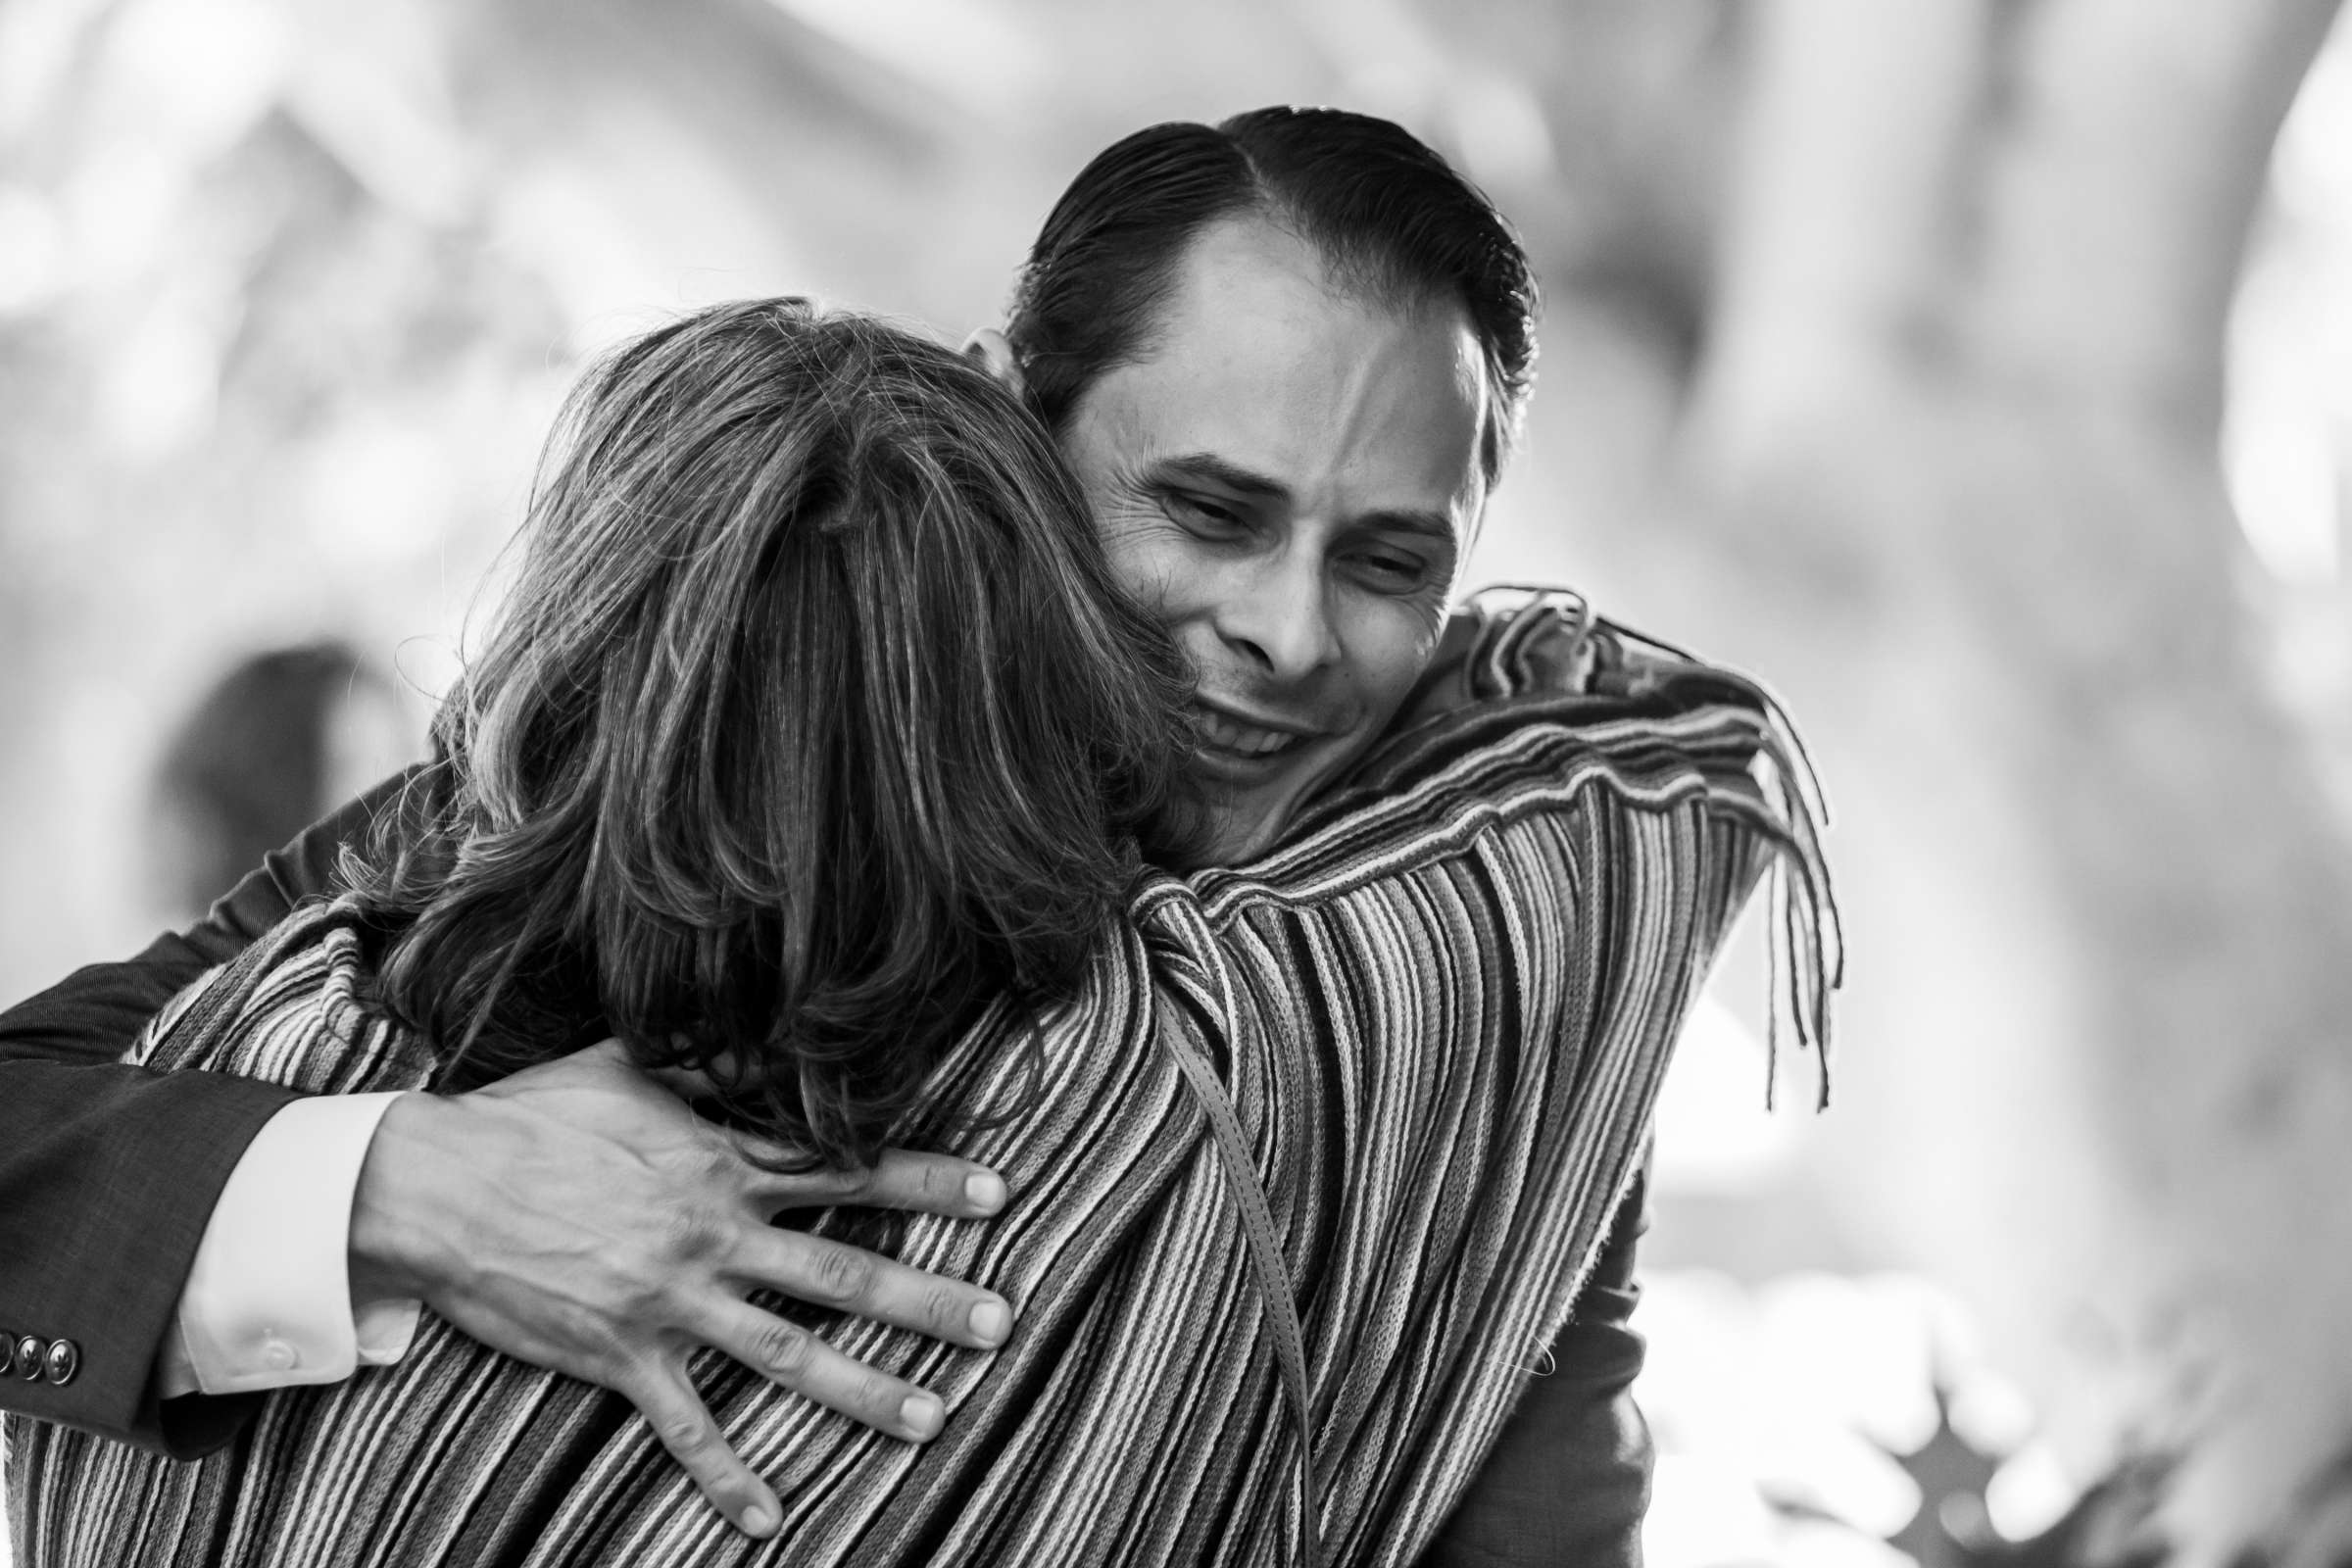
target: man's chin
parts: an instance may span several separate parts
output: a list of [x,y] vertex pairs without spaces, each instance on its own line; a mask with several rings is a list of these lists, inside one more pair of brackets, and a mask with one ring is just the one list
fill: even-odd
[[1161,861],[1188,870],[1246,865],[1273,851],[1285,836],[1300,808],[1346,775],[1354,760],[1366,748],[1362,742],[1336,744],[1318,741],[1309,755],[1238,761],[1229,755],[1199,749],[1187,775],[1199,829],[1193,836],[1196,849],[1181,858]]
[[1181,869],[1189,870],[1236,866],[1257,859],[1277,846],[1293,815],[1288,799],[1236,798],[1213,788],[1205,789],[1196,814],[1197,827],[1188,850],[1181,858]]

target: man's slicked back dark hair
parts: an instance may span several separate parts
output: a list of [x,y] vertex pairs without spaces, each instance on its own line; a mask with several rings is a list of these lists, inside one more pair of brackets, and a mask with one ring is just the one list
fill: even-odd
[[1495,413],[1482,441],[1482,461],[1492,481],[1515,436],[1533,374],[1539,291],[1523,245],[1487,198],[1424,144],[1390,121],[1335,109],[1275,107],[1244,113],[1215,125],[1168,122],[1129,135],[1095,158],[1065,191],[1042,228],[1016,285],[1007,330],[1038,413],[1057,434],[1100,375],[1151,353],[1152,328],[1174,285],[1178,264],[1196,236],[1218,220],[1260,213],[1312,245],[1341,287],[1402,304],[1450,299],[1465,308],[1482,351]]

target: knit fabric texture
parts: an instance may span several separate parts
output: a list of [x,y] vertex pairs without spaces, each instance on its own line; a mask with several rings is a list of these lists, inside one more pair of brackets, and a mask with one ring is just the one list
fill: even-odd
[[[756,1543],[725,1526],[618,1396],[492,1352],[429,1314],[408,1357],[336,1386],[281,1392],[229,1449],[183,1464],[76,1432],[9,1421],[9,1494],[20,1568],[245,1564],[297,1568],[440,1564],[1409,1564],[1460,1497],[1574,1300],[1633,1173],[1677,1032],[1740,906],[1768,877],[1778,1028],[1822,1051],[1839,957],[1811,775],[1778,708],[1754,685],[1594,618],[1570,595],[1515,592],[1483,597],[1453,686],[1251,866],[1147,880],[1102,945],[1078,1000],[1040,1018],[999,1008],[938,1069],[945,1101],[1004,1110],[953,1147],[1005,1175],[1013,1199],[994,1220],[827,1218],[836,1233],[884,1242],[911,1266],[989,1285],[1017,1307],[1010,1343],[986,1353],[759,1298],[815,1327],[842,1351],[938,1392],[950,1414],[926,1446],[878,1436],[706,1350],[690,1371],[732,1445],[783,1497],[781,1536]],[[154,1065],[237,1072],[326,1094],[424,1085],[436,1065],[425,1044],[368,1009],[366,943],[344,906],[309,908],[176,1003],[136,1051]],[[1304,1353],[1305,1411],[1295,1410],[1245,1209],[1269,1216]],[[1206,1059],[1241,1138],[1219,1140],[1180,1053]]]

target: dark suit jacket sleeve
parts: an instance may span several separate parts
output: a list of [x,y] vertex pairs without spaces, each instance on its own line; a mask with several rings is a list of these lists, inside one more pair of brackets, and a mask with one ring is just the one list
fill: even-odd
[[1640,1292],[1634,1276],[1635,1247],[1645,1222],[1645,1174],[1632,1186],[1569,1323],[1554,1342],[1549,1372],[1536,1376],[1463,1500],[1420,1561],[1420,1568],[1640,1568],[1640,1529],[1648,1501],[1653,1455],[1648,1430],[1631,1395],[1643,1360],[1643,1343],[1628,1324]]
[[206,1071],[163,1074],[118,1063],[141,1027],[179,990],[249,944],[307,895],[330,890],[339,846],[359,835],[401,781],[397,778],[325,819],[268,859],[187,931],[163,936],[127,962],[91,965],[0,1015],[0,1331],[76,1345],[81,1365],[69,1384],[0,1378],[0,1408],[190,1457],[227,1441],[255,1401],[194,1398],[158,1402],[152,1376],[197,1247],[221,1188],[256,1132],[293,1094],[278,1087]]

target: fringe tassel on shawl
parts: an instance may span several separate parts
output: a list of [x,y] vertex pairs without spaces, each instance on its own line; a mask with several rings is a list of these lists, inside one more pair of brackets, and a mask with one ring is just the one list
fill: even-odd
[[[1812,1053],[1817,1072],[1816,1111],[1828,1109],[1832,1096],[1833,996],[1844,983],[1844,937],[1820,840],[1832,821],[1827,798],[1802,739],[1778,697],[1758,680],[1710,664],[1679,647],[1597,616],[1581,594],[1533,584],[1502,584],[1475,596],[1479,609],[1516,595],[1548,609],[1566,624],[1572,663],[1590,667],[1597,632],[1623,649],[1658,661],[1642,671],[1650,691],[1708,689],[1758,714],[1757,756],[1750,769],[1769,814],[1751,824],[1778,850],[1767,875],[1766,921],[1769,972],[1765,1013],[1767,1054],[1766,1109],[1775,1109],[1782,1044],[1792,1037],[1798,1051]],[[1487,657],[1498,666],[1513,658],[1515,640],[1532,635],[1544,617],[1523,612],[1513,616],[1513,634],[1495,640]],[[1499,666],[1488,678],[1496,690],[1511,684]]]

